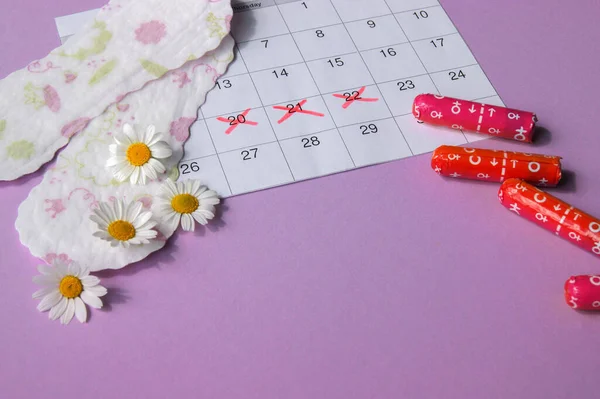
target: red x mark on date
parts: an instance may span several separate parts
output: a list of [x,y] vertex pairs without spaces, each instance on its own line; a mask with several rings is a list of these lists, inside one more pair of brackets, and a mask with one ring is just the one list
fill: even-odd
[[255,121],[251,121],[246,118],[251,109],[250,108],[239,114],[236,116],[228,116],[227,118],[223,117],[219,117],[216,119],[222,122],[227,123],[231,126],[224,133],[228,135],[232,133],[239,125],[244,124],[255,126],[259,124]]
[[293,114],[298,113],[316,116],[320,117],[324,117],[325,114],[314,111],[306,110],[302,108],[308,101],[304,99],[296,104],[297,105],[289,104],[286,106],[273,106],[274,109],[286,111],[286,114],[279,119],[277,123],[280,124],[290,118]]
[[341,106],[345,109],[347,108],[356,101],[369,102],[375,102],[379,100],[378,98],[366,98],[362,97],[362,96],[366,88],[364,86],[357,91],[347,92],[340,94],[333,94],[333,96],[337,98],[341,98],[345,100],[345,103]]

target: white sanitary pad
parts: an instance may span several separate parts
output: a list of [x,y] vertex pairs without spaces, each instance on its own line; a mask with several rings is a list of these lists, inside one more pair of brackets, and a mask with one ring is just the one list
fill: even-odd
[[[83,129],[91,120],[104,112],[109,105],[120,101],[129,93],[140,89],[148,82],[162,77],[167,71],[179,68],[187,61],[195,59],[216,48],[228,33],[232,12],[229,0],[114,0],[104,6],[92,24],[49,55],[12,74],[0,82],[0,180],[12,180],[34,171],[52,159],[57,150],[67,144],[70,138]],[[150,113],[159,111],[149,101]]]
[[[0,180],[9,180],[34,171],[52,158],[56,151],[70,141],[69,146],[60,153],[55,165],[48,169],[43,180],[20,206],[15,225],[23,244],[28,247],[33,255],[50,261],[57,258],[67,262],[76,261],[93,271],[119,268],[142,259],[162,247],[174,231],[174,225],[161,220],[155,199],[165,178],[178,179],[177,165],[183,155],[183,146],[189,135],[190,127],[197,117],[197,110],[216,81],[233,59],[233,39],[228,35],[232,12],[229,0],[119,0],[104,6],[92,25],[44,58],[0,81],[0,158]],[[106,164],[111,155],[108,147],[114,143],[114,134],[122,130],[123,124],[132,124],[136,130],[144,131],[152,124],[174,152],[168,159],[161,159],[168,172],[144,185],[134,185],[116,180]],[[142,202],[144,210],[152,210],[158,236],[147,245],[115,246],[92,235],[99,227],[88,218],[101,202],[113,202],[118,200]]]
[[[92,120],[82,132],[71,139],[68,147],[61,152],[55,165],[47,171],[41,184],[35,187],[19,208],[16,226],[23,244],[28,247],[33,255],[48,260],[58,257],[64,260],[74,260],[94,271],[106,269],[117,269],[144,258],[149,254],[163,247],[167,239],[174,233],[173,227],[156,217],[159,237],[146,245],[133,245],[128,248],[116,247],[92,235],[97,229],[97,225],[88,218],[100,202],[110,202],[119,199],[142,202],[145,210],[152,210],[157,217],[155,195],[160,194],[160,181],[168,177],[177,178],[177,165],[183,154],[183,145],[189,135],[189,128],[196,118],[198,109],[217,77],[225,72],[228,64],[233,58],[233,40],[228,35],[217,49],[175,71],[171,71],[108,108],[103,114]],[[153,124],[173,150],[173,155],[164,162],[168,173],[143,186],[132,185],[127,181],[119,184],[105,166],[106,160],[111,156],[108,146],[114,142],[112,135],[121,130],[124,123],[130,123],[138,130],[145,130],[148,125]]]

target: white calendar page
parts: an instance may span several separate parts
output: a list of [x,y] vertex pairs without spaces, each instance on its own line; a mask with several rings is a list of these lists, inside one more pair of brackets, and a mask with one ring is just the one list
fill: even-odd
[[[236,40],[235,59],[208,96],[191,131],[180,167],[180,179],[198,178],[225,197],[263,189],[429,152],[443,144],[458,145],[480,140],[486,137],[418,124],[411,113],[412,100],[419,93],[434,93],[498,105],[504,105],[465,42],[437,0],[265,0],[265,1],[233,1],[232,34]],[[63,41],[94,16],[92,11],[56,19],[57,26]]]

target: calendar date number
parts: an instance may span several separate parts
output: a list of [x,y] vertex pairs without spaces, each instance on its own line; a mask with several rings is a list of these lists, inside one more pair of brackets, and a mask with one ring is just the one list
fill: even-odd
[[416,87],[413,81],[411,80],[404,80],[406,81],[401,81],[397,83],[397,85],[400,91],[405,91],[415,89]]
[[231,88],[232,86],[231,80],[225,79],[221,81],[216,81],[216,85],[219,90]]
[[257,158],[258,148],[252,148],[250,149],[241,151],[242,160],[247,161]]
[[355,100],[359,100],[363,98],[360,96],[360,92],[356,91],[351,91],[353,92],[347,92],[343,93],[346,102],[350,102]]
[[430,41],[430,42],[433,46],[433,47],[437,48],[444,47],[444,38],[438,38]]
[[449,75],[451,80],[455,81],[457,80],[466,78],[466,74],[461,70],[457,71],[451,71],[447,74]]
[[286,69],[285,68],[280,71],[274,70],[272,72],[278,80],[281,77],[288,77],[289,75]]
[[196,162],[195,162],[188,163],[183,163],[180,165],[181,173],[184,175],[194,172],[198,172],[200,170],[199,166]]
[[359,128],[361,131],[362,135],[366,135],[378,133],[378,128],[376,124],[372,123],[370,124],[361,125]]
[[309,148],[317,146],[319,146],[321,143],[318,138],[319,137],[313,136],[309,138],[304,138],[301,140],[304,148]]
[[339,57],[334,59],[330,59],[327,61],[332,68],[337,67],[341,67],[345,65],[344,61],[340,58]]

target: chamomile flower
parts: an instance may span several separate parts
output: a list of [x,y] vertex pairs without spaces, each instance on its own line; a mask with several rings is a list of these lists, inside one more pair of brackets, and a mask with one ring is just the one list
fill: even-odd
[[122,133],[115,133],[114,138],[116,144],[109,145],[109,150],[112,155],[106,162],[106,167],[110,169],[114,176],[118,181],[123,182],[129,179],[132,184],[137,184],[146,185],[146,179],[156,180],[159,173],[163,173],[167,170],[160,160],[168,158],[172,155],[172,149],[165,141],[161,141],[162,135],[158,133],[153,125],[148,126],[145,133],[137,133],[130,124],[124,124]]
[[152,219],[152,212],[142,212],[143,204],[138,201],[126,204],[121,200],[117,200],[112,204],[104,202],[100,202],[98,207],[89,218],[98,225],[99,230],[92,235],[110,242],[113,247],[120,245],[126,249],[131,245],[148,244],[150,240],[156,238],[157,232],[152,228],[157,224]]
[[203,225],[207,224],[209,220],[214,218],[215,214],[215,205],[219,204],[220,200],[215,192],[202,185],[198,180],[189,180],[175,183],[168,179],[163,183],[161,196],[160,194],[157,199],[160,215],[170,223],[173,230],[175,230],[180,222],[184,231],[194,231],[195,227],[194,220]]
[[99,285],[100,281],[97,277],[89,275],[89,270],[74,263],[66,264],[56,258],[50,266],[42,265],[38,266],[38,270],[41,274],[33,277],[33,282],[43,287],[31,296],[35,299],[42,299],[36,308],[42,312],[49,311],[49,318],[53,320],[60,319],[61,324],[69,324],[74,315],[82,323],[86,322],[87,316],[86,304],[95,308],[101,308],[103,304],[100,298],[107,293],[106,287]]

